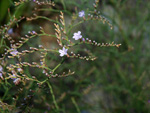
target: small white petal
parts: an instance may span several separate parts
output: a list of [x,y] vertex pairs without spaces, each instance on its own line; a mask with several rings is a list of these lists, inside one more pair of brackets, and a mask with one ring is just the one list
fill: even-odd
[[78,31],[76,34],[75,32],[73,38],[76,40],[78,40],[82,38],[81,31]]
[[68,49],[64,49],[66,48],[64,46],[62,50],[60,48],[59,51],[61,57],[65,55],[67,55],[67,53]]
[[85,16],[85,12],[84,11],[80,11],[79,13],[79,17],[81,17]]

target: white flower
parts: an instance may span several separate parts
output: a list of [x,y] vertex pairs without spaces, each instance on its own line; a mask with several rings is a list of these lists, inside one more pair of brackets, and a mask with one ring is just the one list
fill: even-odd
[[61,57],[65,55],[67,55],[67,53],[68,49],[64,49],[66,48],[64,46],[62,50],[60,48],[59,51]]
[[85,16],[85,12],[83,10],[79,12],[79,17],[81,17]]
[[78,40],[82,38],[81,31],[78,31],[76,34],[75,32],[73,38],[76,40]]
[[4,71],[3,70],[2,66],[0,64],[0,72]]
[[40,48],[44,46],[40,45],[39,45]]
[[11,49],[10,55],[11,53],[14,57],[15,56],[18,54],[18,51],[15,49]]

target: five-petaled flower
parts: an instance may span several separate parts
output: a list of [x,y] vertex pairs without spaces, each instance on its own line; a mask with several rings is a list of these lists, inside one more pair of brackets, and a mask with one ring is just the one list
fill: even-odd
[[79,12],[79,17],[84,17],[85,16],[85,12],[83,10]]
[[76,34],[75,32],[73,38],[76,40],[78,40],[82,38],[81,31],[78,31]]
[[11,49],[10,55],[11,53],[14,57],[15,56],[18,54],[18,51],[15,49]]
[[61,57],[65,55],[67,55],[68,48],[67,50],[64,46],[62,50],[60,48],[59,51]]

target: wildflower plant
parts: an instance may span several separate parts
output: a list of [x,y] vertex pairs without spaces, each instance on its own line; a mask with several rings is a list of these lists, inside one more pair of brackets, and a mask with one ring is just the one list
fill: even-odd
[[[49,1],[45,1],[41,2],[37,0],[20,0],[19,2],[15,2],[16,8],[29,2],[38,5],[42,6],[44,5],[49,7],[50,11],[55,12],[59,12],[59,17],[54,20],[47,17],[41,16],[34,13],[32,17],[20,17],[20,19],[16,18],[15,15],[10,17],[10,21],[7,25],[1,26],[0,32],[1,36],[0,45],[2,51],[2,48],[4,52],[0,58],[0,82],[3,87],[7,89],[2,99],[1,100],[2,110],[6,111],[15,110],[17,106],[19,106],[18,110],[24,110],[24,108],[16,104],[19,97],[23,91],[27,87],[25,86],[31,87],[31,83],[36,83],[35,87],[33,92],[29,87],[31,95],[27,97],[24,97],[26,101],[28,106],[29,101],[34,97],[39,90],[40,87],[45,88],[43,87],[48,87],[50,91],[53,103],[51,107],[55,113],[61,111],[59,104],[59,100],[56,99],[53,89],[50,82],[52,78],[64,77],[72,75],[76,72],[72,71],[69,69],[62,72],[57,72],[58,68],[63,67],[65,62],[69,59],[75,58],[77,59],[89,61],[89,60],[93,61],[97,58],[92,54],[88,53],[87,56],[83,56],[75,50],[77,46],[81,47],[81,45],[89,45],[97,47],[118,47],[122,44],[115,44],[114,42],[108,43],[100,43],[90,39],[90,37],[86,39],[86,35],[79,29],[74,32],[74,28],[75,28],[85,22],[93,20],[99,21],[105,23],[107,23],[112,30],[112,25],[106,18],[101,15],[97,9],[99,0],[95,1],[93,10],[91,11],[87,10],[77,11],[71,14],[71,22],[67,25],[64,14],[68,11],[62,10],[56,10],[54,2]],[[40,31],[29,31],[25,36],[21,36],[17,43],[10,35],[13,31],[12,27],[15,23],[18,27],[18,22],[24,19],[28,21],[33,21],[39,19],[39,18],[47,20],[54,24],[55,28],[55,35],[49,34],[45,32],[44,28],[39,26]],[[51,49],[45,47],[41,44],[37,47],[28,47],[28,50],[22,47],[32,39],[41,37],[42,36],[46,36],[56,38],[59,47]],[[10,90],[14,83],[15,86],[21,86],[13,101],[10,105],[6,104],[3,100],[6,100],[8,91]],[[47,64],[49,54],[54,54],[55,57],[61,61],[53,67],[50,67],[50,64]],[[27,55],[29,56],[38,51],[40,58],[36,61],[27,62],[25,59]],[[26,70],[30,68],[34,70],[34,68],[38,69],[41,74],[35,75]],[[72,97],[71,100],[77,109],[78,113],[79,111],[74,98]],[[40,11],[40,8],[38,9],[35,8],[34,12]],[[9,40],[9,45],[5,43]],[[85,53],[85,51],[81,49],[82,53]],[[41,76],[45,76],[41,79],[40,78]]]

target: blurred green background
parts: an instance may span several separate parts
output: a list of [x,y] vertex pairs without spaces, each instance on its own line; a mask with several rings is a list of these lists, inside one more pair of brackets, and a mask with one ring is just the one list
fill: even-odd
[[[113,29],[111,31],[108,25],[101,22],[95,21],[86,22],[79,27],[73,30],[76,31],[81,30],[83,36],[101,43],[112,42],[119,43],[123,44],[118,48],[111,47],[109,48],[100,48],[88,45],[83,45],[75,49],[80,51],[82,46],[83,50],[91,52],[98,57],[96,61],[83,61],[76,59],[67,60],[63,65],[58,71],[59,72],[70,69],[75,71],[75,75],[64,78],[55,78],[50,80],[59,106],[62,110],[62,113],[77,113],[77,110],[72,101],[75,100],[79,107],[81,113],[150,113],[150,11],[150,4],[149,0],[101,0],[98,8],[103,16],[104,15],[113,25]],[[15,1],[9,0],[0,0],[0,25],[3,25],[9,22],[8,7],[12,15],[15,13],[17,17],[25,15],[26,16],[31,16],[32,14],[33,7],[41,8],[31,3],[27,3],[16,8],[13,3]],[[54,112],[51,108],[52,100],[47,87],[43,86],[33,98],[29,102],[28,106],[31,111],[29,112],[35,112],[40,113],[45,112],[49,113]],[[92,9],[93,7],[94,0],[53,0],[56,4],[56,9],[60,10],[64,9],[73,14],[75,6],[79,10],[77,11]],[[16,37],[22,36],[26,33],[31,30],[38,31],[37,26],[41,26],[48,30],[48,34],[52,32],[52,24],[47,21],[37,21],[27,22],[24,20],[19,23],[19,28],[12,26]],[[29,88],[34,89],[36,84],[34,82],[24,89],[23,93],[18,96],[20,96],[17,102],[18,102],[16,106],[21,106],[21,103],[24,103],[23,96],[24,98],[30,93]],[[48,46],[55,42],[52,38],[47,44],[47,40],[44,36],[43,40],[39,38],[27,44],[28,46],[32,45],[36,45],[42,42],[43,45]],[[15,88],[10,90],[11,93],[7,96],[9,97],[3,101],[11,105],[13,103],[10,98],[14,95],[16,95],[12,92],[17,92]],[[54,16],[60,13],[53,13],[44,11],[42,12],[38,12],[39,15],[43,15],[48,17],[54,19]],[[50,63],[54,60],[59,61],[60,59],[50,55],[47,62]],[[0,88],[1,96],[6,92],[5,88]],[[66,19],[69,21],[69,15],[65,14]],[[36,75],[37,72],[29,74]],[[16,87],[23,87],[21,86],[13,86]],[[26,110],[27,108],[21,108]]]

